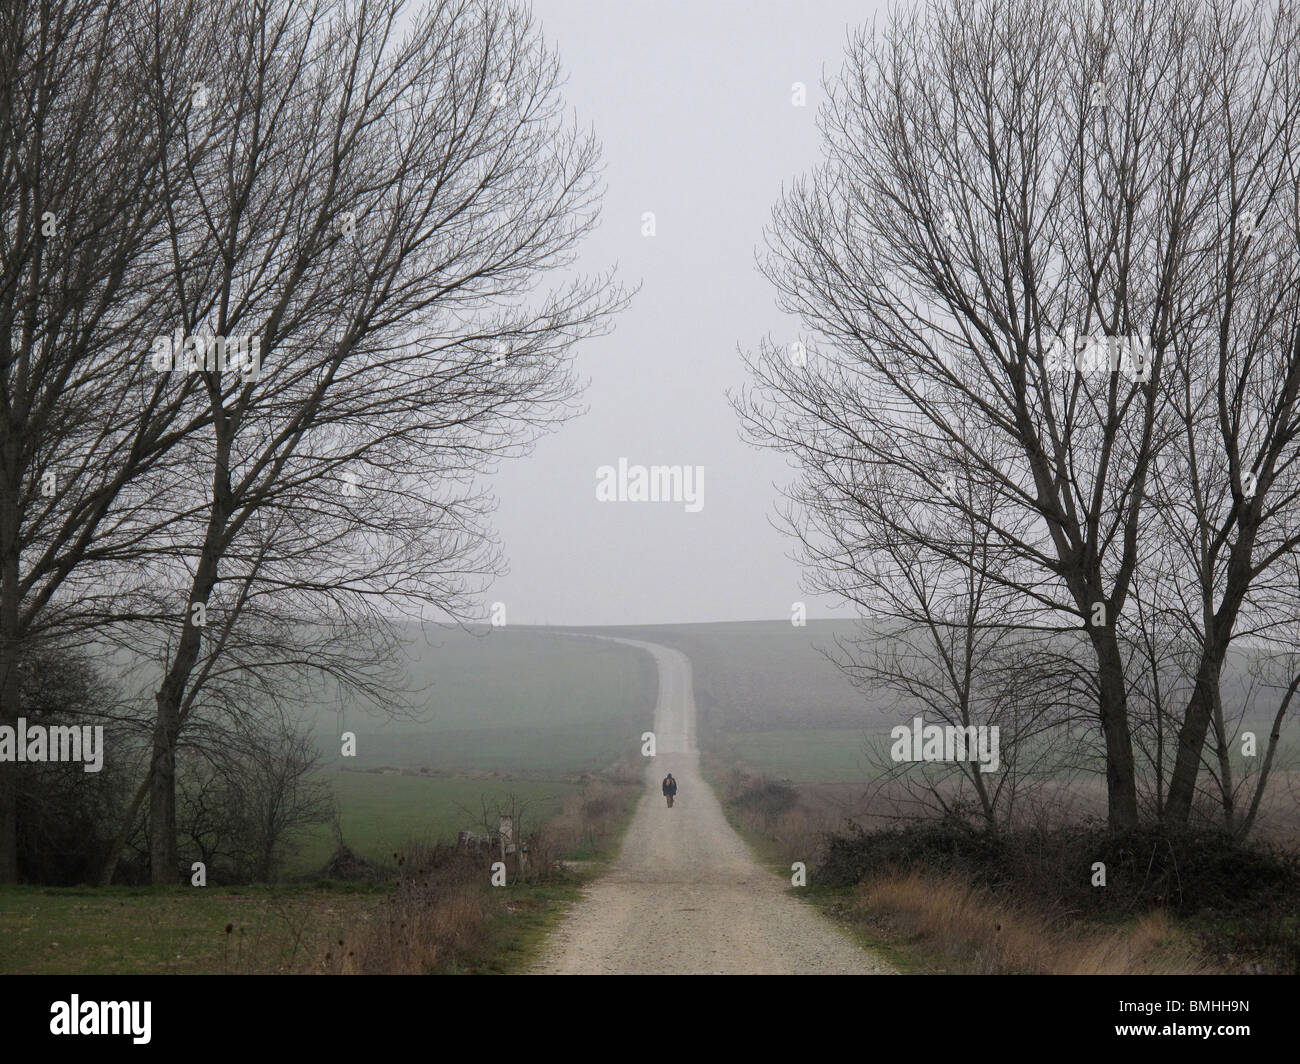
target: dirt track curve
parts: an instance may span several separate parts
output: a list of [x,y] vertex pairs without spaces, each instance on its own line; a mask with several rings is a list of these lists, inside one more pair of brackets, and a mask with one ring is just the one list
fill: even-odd
[[[535,974],[892,974],[889,965],[858,947],[809,906],[786,892],[790,882],[760,867],[725,818],[717,798],[702,780],[695,740],[695,711],[690,663],[681,652],[654,644],[618,639],[653,654],[659,671],[659,695],[655,713],[656,757],[647,760],[646,787],[615,865],[588,889],[547,943]],[[680,787],[671,811],[660,794],[660,780],[671,770]]]

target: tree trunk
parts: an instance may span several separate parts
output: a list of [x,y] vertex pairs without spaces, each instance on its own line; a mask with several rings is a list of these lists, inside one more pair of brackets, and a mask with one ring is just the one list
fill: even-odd
[[1292,680],[1275,716],[1269,738],[1268,748],[1262,764],[1250,806],[1240,829],[1240,834],[1243,838],[1250,833],[1255,821],[1269,777],[1275,752],[1281,735],[1281,726],[1289,705],[1300,684],[1300,675],[1296,675]]
[[[19,666],[19,601],[21,592],[18,547],[18,508],[16,502],[16,489],[0,490],[0,725],[14,726],[22,711]],[[0,883],[16,883],[18,878],[17,814],[19,762],[0,762]]]
[[176,787],[175,754],[182,722],[181,705],[189,678],[199,655],[203,628],[195,624],[194,607],[200,603],[206,608],[217,579],[218,566],[223,550],[223,540],[232,507],[229,472],[231,437],[228,424],[214,391],[214,425],[216,449],[212,487],[212,501],[202,549],[186,607],[187,614],[179,643],[170,668],[156,695],[157,717],[154,731],[150,807],[151,880],[155,884],[174,883],[178,872],[176,833]]
[[1216,741],[1216,751],[1220,773],[1220,788],[1225,829],[1230,832],[1234,832],[1236,828],[1236,817],[1234,789],[1229,751],[1229,741],[1223,716],[1221,692],[1216,683],[1213,711]]
[[150,777],[150,846],[151,880],[156,885],[177,883],[178,863],[176,840],[175,776],[175,743],[176,739],[175,716],[169,710],[170,701],[165,688],[155,696],[158,714],[155,726]]
[[[177,882],[178,868],[176,833],[176,751],[181,725],[181,704],[189,677],[198,658],[202,629],[194,624],[192,613],[187,618],[172,665],[156,695],[157,716],[154,729],[150,787],[150,840],[151,878],[154,885]],[[216,552],[205,550],[195,581],[189,610],[196,601],[206,604],[215,580]]]
[[1122,659],[1113,629],[1105,628],[1091,632],[1098,659],[1099,703],[1100,721],[1106,748],[1107,776],[1108,821],[1111,829],[1122,830],[1136,827],[1138,822],[1135,770],[1127,705],[1125,680]]
[[1176,757],[1164,810],[1166,823],[1174,827],[1185,827],[1189,821],[1201,759],[1210,721],[1222,663],[1222,652],[1215,647],[1207,647],[1203,653],[1194,690],[1184,715],[1184,721],[1180,730]]
[[149,770],[138,788],[123,820],[122,825],[111,844],[98,876],[97,885],[103,887],[110,886],[132,827],[145,798],[150,792],[153,770]]

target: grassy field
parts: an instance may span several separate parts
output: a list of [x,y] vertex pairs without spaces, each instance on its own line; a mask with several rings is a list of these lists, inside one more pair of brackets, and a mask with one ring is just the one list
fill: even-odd
[[750,731],[719,735],[714,745],[715,751],[726,760],[746,766],[754,773],[797,784],[860,782],[870,777],[873,771],[864,757],[862,743],[866,729],[828,729],[811,728],[802,730]]
[[387,888],[334,886],[332,890],[314,887],[199,889],[189,887],[92,889],[17,887],[0,887],[0,971],[9,974],[175,974],[297,971],[312,954],[323,953],[331,942],[348,939]]
[[[477,890],[476,913],[463,947],[444,951],[438,970],[505,972],[526,964],[544,932],[613,851],[630,814],[621,797],[596,829],[575,817],[575,800],[588,782],[639,751],[639,735],[650,725],[658,687],[653,661],[639,650],[578,636],[533,629],[504,629],[479,634],[435,629],[412,643],[410,674],[418,712],[414,719],[387,720],[383,707],[321,708],[308,715],[335,798],[342,841],[358,855],[392,869],[396,853],[411,844],[453,840],[460,829],[483,830],[485,801],[494,827],[497,803],[524,803],[523,830],[562,820],[570,841],[562,855],[593,863],[559,881]],[[0,888],[0,973],[271,973],[327,970],[383,911],[393,884],[358,886],[293,881],[318,872],[338,847],[334,825],[322,825],[300,839],[284,871],[289,882],[274,886],[55,888],[24,886]],[[357,757],[341,758],[338,738],[344,730],[357,735]]]
[[[309,720],[328,764],[360,769],[387,766],[435,771],[492,772],[544,776],[602,770],[639,744],[639,735],[652,712],[657,690],[656,672],[649,656],[626,646],[545,629],[501,628],[474,633],[428,627],[421,633],[414,629],[408,653],[409,701],[414,705],[415,719],[388,719],[387,706],[364,704],[340,710],[322,707]],[[341,758],[339,736],[347,730],[356,735],[356,757]]]
[[[330,774],[339,811],[339,821],[344,843],[359,855],[375,862],[390,863],[394,852],[409,841],[454,841],[459,830],[484,831],[481,813],[483,799],[492,804],[508,800],[511,795],[528,803],[527,815],[543,822],[557,814],[565,798],[577,792],[581,783],[571,779],[406,775],[388,776],[377,773],[340,771]],[[304,839],[285,871],[290,876],[305,875],[320,868],[338,848],[332,826],[323,826]]]
[[[351,969],[353,956],[367,956],[385,972],[388,956],[374,947],[396,920],[416,917],[426,935],[438,934],[435,944],[398,929],[397,939],[420,943],[430,961],[410,970],[454,974],[509,974],[525,970],[535,959],[546,935],[579,897],[583,886],[606,869],[616,855],[643,788],[626,776],[618,781],[600,780],[585,792],[597,805],[572,794],[547,829],[552,856],[563,857],[563,870],[540,881],[512,881],[502,889],[488,885],[488,856],[453,855],[463,865],[458,876],[401,904],[402,887],[394,877],[378,883],[346,884],[328,880],[270,886],[51,888],[32,886],[0,886],[0,974],[249,974],[332,973]],[[426,877],[423,865],[408,863],[402,873],[406,887]],[[401,846],[402,859],[430,851],[417,842]],[[377,777],[390,785],[400,778]],[[418,919],[432,914],[433,924]]]
[[[365,936],[368,925],[382,918],[381,907],[393,890],[393,884],[355,885],[326,882],[291,886],[195,889],[186,887],[81,889],[71,888],[0,887],[0,974],[306,974],[329,971]],[[435,969],[444,974],[514,974],[524,970],[534,961],[547,934],[581,894],[582,886],[604,869],[612,849],[586,853],[586,864],[558,881],[480,889],[484,915],[464,946]]]
[[[419,694],[419,719],[386,720],[377,706],[339,712],[322,708],[311,721],[335,795],[344,844],[363,857],[383,863],[406,841],[451,841],[460,830],[484,830],[483,802],[491,809],[513,797],[527,804],[526,817],[538,822],[551,819],[586,776],[606,769],[639,748],[639,736],[651,722],[658,680],[651,658],[635,649],[589,638],[537,629],[503,629],[477,633],[431,629],[411,641],[411,687]],[[323,825],[302,840],[285,871],[294,877],[319,869],[338,847],[333,827]],[[341,757],[336,737],[347,730],[356,734],[356,757]]]

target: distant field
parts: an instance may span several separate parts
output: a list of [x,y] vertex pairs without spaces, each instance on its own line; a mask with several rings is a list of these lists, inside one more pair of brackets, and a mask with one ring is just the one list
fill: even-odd
[[[388,776],[365,772],[329,772],[335,793],[344,842],[357,853],[373,861],[391,862],[392,855],[407,841],[453,841],[460,829],[482,830],[481,799],[504,802],[511,794],[530,803],[525,815],[546,820],[558,813],[565,798],[579,789],[578,782],[566,779],[431,777],[406,775]],[[285,870],[292,877],[320,869],[337,848],[332,828],[324,827],[306,839]]]
[[[886,701],[854,687],[822,651],[835,649],[837,639],[849,639],[859,630],[856,621],[820,621],[796,628],[786,621],[652,626],[592,630],[660,643],[680,649],[692,662],[699,715],[699,737],[703,748],[728,763],[741,763],[758,774],[805,784],[842,784],[870,782],[876,775],[862,753],[864,738],[886,734],[891,726],[910,719],[906,713],[885,712]],[[1249,651],[1236,650],[1225,667],[1224,708],[1233,713],[1248,682]],[[1241,730],[1254,729],[1262,751],[1277,703],[1262,699]],[[1300,753],[1292,711],[1279,748],[1277,767],[1294,766]]]
[[600,770],[639,745],[639,736],[652,714],[657,691],[657,675],[650,656],[629,647],[555,631],[524,628],[488,629],[483,635],[428,627],[423,638],[417,634],[409,651],[409,674],[419,712],[418,720],[384,720],[383,707],[370,705],[338,711],[322,707],[311,721],[327,762],[342,763],[338,736],[349,730],[357,736],[356,757],[346,759],[347,767],[365,768],[388,765],[416,769],[503,772],[544,776]]
[[[657,693],[657,674],[650,656],[633,648],[563,632],[524,628],[490,629],[481,634],[428,627],[424,639],[417,635],[410,650],[411,688],[420,691],[418,720],[385,720],[380,709],[319,710],[309,721],[322,751],[324,771],[334,787],[344,842],[363,857],[386,862],[405,840],[453,840],[460,829],[482,829],[481,800],[504,801],[512,794],[531,803],[526,815],[548,819],[579,786],[580,775],[598,772],[639,750],[640,734],[650,726]],[[319,869],[337,846],[331,828],[323,827],[305,840],[285,871],[293,876]],[[356,757],[342,758],[338,738],[345,730],[356,734]],[[405,774],[385,775],[369,770],[391,766]]]
[[[310,695],[312,707],[296,711],[300,726],[311,733],[321,754],[320,767],[334,788],[345,843],[364,857],[384,861],[406,839],[454,839],[457,830],[481,826],[480,798],[505,799],[512,793],[535,804],[528,812],[547,818],[577,788],[579,776],[600,772],[639,751],[641,734],[652,724],[658,675],[650,655],[636,649],[556,629],[517,627],[466,629],[408,624],[403,669],[405,690],[390,704],[364,702],[342,706],[328,682]],[[317,870],[336,849],[332,828],[323,826],[305,839],[285,869],[290,876]],[[149,664],[118,653],[115,659],[146,692],[152,690]],[[355,756],[342,757],[342,734],[355,735]],[[369,771],[391,767],[405,775],[382,775]]]
[[[417,639],[411,650],[412,688],[422,689],[418,721],[385,721],[380,712],[319,710],[312,722],[338,806],[344,843],[369,860],[387,861],[406,840],[451,840],[462,829],[482,829],[482,799],[492,805],[512,795],[530,804],[525,816],[549,819],[578,787],[580,774],[598,772],[640,748],[640,737],[653,720],[658,681],[651,657],[633,648],[537,628],[499,628],[480,634],[429,629],[428,641]],[[293,876],[320,868],[335,850],[334,830],[324,826],[305,840],[285,871]],[[346,730],[356,734],[356,758],[341,758],[338,737]],[[403,776],[358,771],[382,766],[405,770]]]
[[[511,793],[535,803],[534,812],[543,818],[553,815],[584,773],[597,772],[638,750],[640,734],[650,726],[658,681],[649,655],[589,635],[621,636],[674,646],[691,659],[702,748],[721,760],[772,778],[808,785],[851,786],[875,778],[862,750],[865,737],[885,733],[900,718],[883,712],[884,700],[852,686],[824,652],[858,631],[854,621],[811,621],[803,628],[775,621],[582,629],[500,628],[474,633],[428,627],[413,640],[410,655],[411,687],[418,690],[419,719],[386,721],[381,707],[318,710],[309,721],[323,754],[323,766],[336,791],[344,841],[361,855],[384,862],[408,838],[445,839],[479,823],[480,799],[503,800]],[[333,830],[324,827],[305,840],[285,871],[296,876],[320,868],[335,849]],[[1282,774],[1295,766],[1294,726],[1287,728],[1276,768]],[[1245,675],[1243,655],[1233,661],[1224,695],[1231,701]],[[338,736],[346,730],[357,734],[357,757],[341,759]],[[404,776],[350,770],[385,766],[405,770]],[[1265,743],[1269,721],[1258,714],[1252,725]]]
[[855,782],[868,777],[861,753],[863,736],[888,728],[891,723],[867,694],[854,688],[822,651],[834,648],[835,640],[855,633],[853,621],[810,621],[803,628],[780,621],[655,626],[593,630],[670,645],[686,654],[692,662],[700,743],[705,750],[770,777],[801,782]]
[[834,648],[835,638],[849,636],[856,630],[852,621],[809,621],[804,628],[779,621],[657,626],[594,630],[671,645],[688,655],[693,665],[695,693],[703,731],[728,735],[745,732],[836,728],[853,730],[879,727],[885,721],[869,697],[854,688],[822,651]]
[[862,752],[863,731],[847,729],[806,729],[808,730],[746,731],[720,737],[715,752],[729,760],[742,763],[755,773],[795,783],[859,783],[873,775]]

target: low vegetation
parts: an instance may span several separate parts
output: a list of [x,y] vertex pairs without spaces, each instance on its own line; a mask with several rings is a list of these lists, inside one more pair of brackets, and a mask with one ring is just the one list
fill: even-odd
[[1188,974],[1207,973],[1218,970],[1191,934],[1175,925],[1166,910],[1157,909],[1111,926],[1091,926],[1010,896],[999,895],[953,875],[909,872],[882,875],[857,889],[848,900],[832,903],[829,910],[890,942],[905,946],[915,969],[973,974]]
[[792,859],[808,862],[809,897],[887,953],[905,970],[971,973],[1134,974],[1226,972],[1300,974],[1300,860],[1293,852],[1266,841],[1243,840],[1216,829],[1167,832],[1152,827],[1117,833],[1099,822],[1041,824],[992,834],[955,819],[912,822],[869,830],[838,817],[813,790],[715,765],[712,773],[733,822],[774,865],[787,869]]
[[514,869],[503,889],[490,885],[491,854],[464,854],[445,842],[410,842],[378,861],[344,847],[319,868],[326,877],[274,885],[190,887],[69,887],[6,886],[0,889],[0,971],[13,974],[297,974],[515,972],[530,964],[543,935],[615,851],[642,788],[626,769],[618,769],[582,782],[527,833],[529,863],[522,877]]

